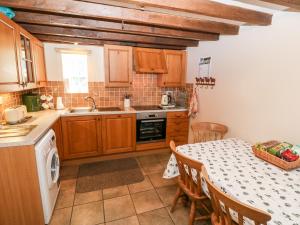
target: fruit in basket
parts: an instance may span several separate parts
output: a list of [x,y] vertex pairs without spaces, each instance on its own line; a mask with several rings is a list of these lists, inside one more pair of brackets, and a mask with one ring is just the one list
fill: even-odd
[[269,153],[278,157],[281,157],[281,155],[285,150],[290,149],[294,146],[292,144],[285,142],[281,142],[283,143],[280,143],[274,146],[267,149],[267,150]]
[[291,150],[292,149],[289,149],[285,150],[285,151],[281,153],[281,157],[285,160],[289,162],[291,162],[295,161],[299,159],[299,155],[294,154]]

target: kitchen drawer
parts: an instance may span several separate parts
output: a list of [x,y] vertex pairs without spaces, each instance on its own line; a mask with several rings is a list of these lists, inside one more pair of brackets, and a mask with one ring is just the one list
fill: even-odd
[[167,136],[184,136],[188,134],[188,129],[174,129],[170,130],[171,129],[167,130]]
[[186,118],[187,120],[188,116],[188,112],[186,111],[182,112],[168,112],[167,115],[168,120],[170,118],[178,118],[176,119],[181,118]]
[[177,147],[177,145],[187,144],[188,142],[188,136],[186,135],[182,135],[184,136],[169,136],[167,139],[168,144],[172,139],[175,143]]
[[179,119],[175,120],[168,120],[167,123],[167,128],[170,129],[175,129],[179,128],[184,129],[188,129],[189,125],[189,121],[185,119]]

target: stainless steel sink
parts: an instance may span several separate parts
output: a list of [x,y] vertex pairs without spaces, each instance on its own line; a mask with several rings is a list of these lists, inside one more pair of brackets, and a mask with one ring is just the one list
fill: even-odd
[[74,107],[69,110],[70,113],[84,113],[82,114],[87,113],[97,112],[106,111],[121,111],[122,109],[118,107],[99,107],[94,110],[93,111],[91,107]]
[[12,137],[25,136],[31,132],[37,125],[3,125],[1,126],[0,127],[0,138]]
[[71,113],[83,113],[92,112],[93,111],[91,107],[74,107],[76,108],[72,108],[68,111]]

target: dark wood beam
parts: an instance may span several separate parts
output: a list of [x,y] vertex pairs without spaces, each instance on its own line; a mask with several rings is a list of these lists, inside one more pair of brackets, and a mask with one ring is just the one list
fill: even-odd
[[150,26],[130,24],[123,23],[111,21],[103,21],[92,19],[81,18],[75,17],[55,15],[51,14],[47,14],[32,12],[16,11],[16,15],[13,20],[19,23],[26,23],[44,25],[58,26],[63,27],[69,27],[94,30],[119,32],[124,33],[139,34],[151,36],[165,37],[186,39],[206,41],[214,41],[219,39],[219,35],[210,33],[198,32],[185,31],[166,28],[162,28]]
[[34,35],[37,34],[56,35],[61,36],[78,37],[82,38],[91,39],[103,40],[129,42],[149,44],[158,44],[167,45],[180,46],[193,47],[198,46],[198,41],[190,40],[178,39],[158,37],[154,37],[141,35],[128,34],[108,32],[102,32],[91,30],[85,30],[73,28],[56,27],[50,26],[38,25],[24,24],[20,24],[22,27]]
[[261,1],[274,4],[285,6],[290,8],[290,12],[292,9],[299,10],[300,10],[300,0],[261,0]]
[[63,43],[72,44],[77,43],[81,45],[92,45],[103,46],[104,44],[121,45],[137,47],[153,48],[164,49],[166,49],[185,50],[186,48],[182,46],[158,45],[160,44],[147,44],[128,42],[108,41],[91,39],[79,38],[74,37],[58,36],[46,35],[38,34],[34,36],[37,37],[40,41],[44,42]]
[[[270,25],[272,21],[272,15],[265,13],[230,5],[216,2],[208,0],[167,0],[116,0],[120,2],[133,3],[142,7],[147,6],[166,9],[184,12],[199,14],[207,16],[220,18],[243,22],[254,25]],[[100,0],[82,0],[82,1],[99,3],[103,2]]]
[[205,20],[199,20],[178,16],[153,12],[148,12],[144,11],[113,6],[68,0],[61,0],[57,1],[49,0],[45,0],[41,1],[37,0],[1,0],[0,5],[11,7],[17,9],[23,9],[35,11],[57,13],[57,14],[81,16],[81,17],[103,19],[119,21],[141,24],[149,24],[157,26],[166,27],[179,28],[177,29],[200,31],[224,34],[238,34],[239,26],[225,23],[216,22]]

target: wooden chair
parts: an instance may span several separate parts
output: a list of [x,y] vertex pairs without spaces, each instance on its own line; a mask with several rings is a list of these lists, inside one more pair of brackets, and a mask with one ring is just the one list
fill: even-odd
[[[235,224],[244,225],[244,218],[248,218],[248,219],[252,220],[255,225],[267,225],[267,221],[271,219],[270,215],[264,212],[249,205],[244,204],[232,198],[226,194],[212,183],[209,179],[205,168],[203,166],[202,171],[202,175],[206,182],[209,191],[214,212],[212,213],[211,217],[211,221],[213,225],[231,225]],[[230,212],[234,211],[236,215],[235,219],[231,216]]]
[[[200,175],[202,166],[204,166],[200,162],[190,159],[186,157],[182,154],[176,151],[176,147],[174,141],[171,141],[170,144],[171,149],[176,158],[177,163],[180,175],[178,177],[178,188],[171,210],[173,212],[177,203],[178,199],[182,196],[187,195],[191,202],[191,206],[189,218],[189,225],[193,225],[195,220],[205,220],[210,219],[210,214],[211,212],[205,204],[203,200],[208,200],[208,197],[203,193],[201,183]],[[196,208],[196,202],[205,210],[208,215],[200,216],[196,218],[195,216]],[[196,183],[193,179],[192,174],[192,170],[197,180],[196,179]]]
[[197,122],[191,125],[191,126],[193,134],[194,142],[195,143],[199,142],[203,142],[217,140],[223,139],[224,135],[228,132],[228,127],[224,125],[216,123],[206,122]]

